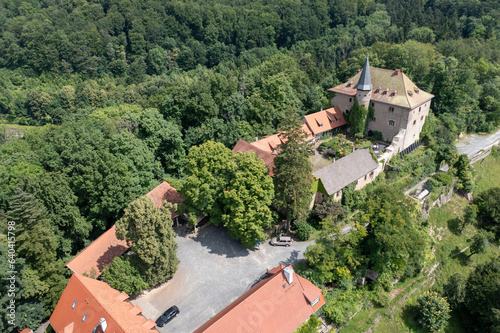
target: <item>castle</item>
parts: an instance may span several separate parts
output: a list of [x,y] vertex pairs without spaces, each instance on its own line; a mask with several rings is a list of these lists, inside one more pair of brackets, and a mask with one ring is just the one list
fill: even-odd
[[403,133],[402,151],[417,141],[430,108],[431,100],[434,96],[420,89],[400,70],[389,70],[371,67],[367,58],[363,69],[345,83],[327,90],[335,92],[335,96],[331,101],[332,105],[339,107],[343,113],[348,114],[354,103],[354,97],[358,100],[359,105],[364,105],[367,109],[371,107],[374,111],[373,117],[368,120],[368,136],[372,135],[375,130],[381,132],[384,140],[390,142],[399,132]]

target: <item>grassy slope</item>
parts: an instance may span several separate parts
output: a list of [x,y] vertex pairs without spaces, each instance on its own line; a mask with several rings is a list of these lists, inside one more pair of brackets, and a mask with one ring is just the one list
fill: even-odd
[[[478,264],[486,261],[490,258],[500,254],[500,249],[495,246],[490,246],[485,254],[479,255],[474,255],[468,259],[468,249],[461,253],[459,252],[469,245],[468,239],[477,231],[472,227],[465,228],[462,235],[457,231],[457,221],[462,215],[463,209],[469,203],[463,198],[455,195],[450,202],[439,208],[437,207],[432,210],[429,219],[429,223],[432,229],[431,233],[435,242],[435,263],[439,263],[434,272],[436,276],[435,281],[422,274],[415,278],[396,284],[395,289],[396,296],[387,308],[373,308],[362,311],[354,318],[348,324],[341,332],[366,332],[370,327],[374,328],[372,332],[426,332],[418,327],[414,319],[413,312],[409,310],[419,296],[434,285],[439,287],[446,283],[449,277],[456,273],[469,274]],[[481,162],[473,164],[477,174],[477,193],[493,187],[500,187],[500,158],[489,156]],[[452,312],[452,316],[444,332],[457,333],[466,332],[461,326],[460,319],[456,313]]]

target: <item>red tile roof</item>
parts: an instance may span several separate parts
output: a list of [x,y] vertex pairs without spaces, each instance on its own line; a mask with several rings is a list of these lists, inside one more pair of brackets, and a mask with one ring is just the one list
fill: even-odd
[[321,290],[305,279],[296,274],[290,265],[287,269],[291,269],[293,280],[290,285],[285,276],[285,266],[281,265],[267,272],[272,275],[263,280],[195,331],[195,333],[205,332],[209,333],[232,332],[251,333],[262,332],[285,333],[292,332],[306,320],[325,303]]
[[[372,87],[373,85],[371,100],[404,107],[407,108],[413,108],[432,99],[435,96],[420,89],[400,70],[392,70],[370,67],[371,79]],[[354,77],[350,78],[347,82],[327,90],[347,95],[356,96],[357,90],[355,87],[358,82],[362,72],[360,70]]]
[[328,109],[324,110],[311,114],[304,116],[303,121],[308,126],[310,130],[314,135],[322,133],[328,131],[346,124],[345,120],[342,113],[338,107]]
[[263,160],[264,164],[268,167],[269,171],[269,175],[272,176],[273,174],[274,163],[274,159],[276,155],[258,148],[251,144],[245,141],[240,139],[237,143],[233,149],[233,153],[242,152],[242,153],[251,152],[255,153],[259,159]]
[[125,240],[119,240],[116,236],[116,227],[113,226],[99,237],[67,263],[66,266],[71,269],[74,273],[91,275],[92,269],[93,267],[95,270],[95,277],[100,276],[105,266],[111,264],[114,258],[124,253],[129,247]]
[[260,140],[253,142],[250,143],[251,145],[269,153],[276,153],[279,145],[280,145],[285,142],[283,142],[283,141],[279,136],[281,132],[279,132],[273,135],[265,136]]
[[[171,203],[176,204],[181,203],[184,199],[175,188],[170,185],[169,183],[164,181],[148,193],[146,195],[153,200],[155,207],[159,207],[163,206],[163,202],[164,200]],[[172,209],[170,209],[172,215],[172,219],[176,217],[177,213]]]
[[49,320],[50,323],[56,332],[67,333],[92,332],[96,326],[102,324],[107,325],[106,333],[147,333],[158,332],[155,328],[155,323],[150,319],[146,319],[142,314],[142,308],[133,305],[127,301],[129,296],[127,294],[112,288],[104,282],[100,281],[77,274],[73,274],[68,283],[60,299]]
[[28,328],[23,329],[20,333],[32,333],[34,332],[30,329]]

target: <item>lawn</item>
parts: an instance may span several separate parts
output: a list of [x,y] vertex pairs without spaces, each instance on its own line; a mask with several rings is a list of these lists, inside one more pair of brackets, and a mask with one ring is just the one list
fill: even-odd
[[474,169],[477,173],[476,182],[476,188],[475,192],[478,193],[491,188],[496,187],[500,187],[500,157],[490,155],[483,159],[473,164]]

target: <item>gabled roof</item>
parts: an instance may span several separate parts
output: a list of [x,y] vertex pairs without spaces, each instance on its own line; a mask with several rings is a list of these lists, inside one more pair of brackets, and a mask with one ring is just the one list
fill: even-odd
[[[371,100],[411,109],[432,99],[435,96],[420,89],[400,70],[388,70],[374,67],[370,67],[372,90]],[[358,72],[355,76],[351,78],[345,83],[327,90],[355,97],[357,90],[353,82],[359,82],[363,72]]]
[[322,133],[328,131],[346,124],[345,120],[342,113],[338,107],[327,109],[304,116],[303,120],[310,130],[310,132],[314,135]]
[[355,87],[357,90],[366,91],[372,90],[373,88],[371,81],[369,62],[368,56],[367,56],[365,64],[363,68],[357,84]]
[[369,149],[361,149],[355,151],[348,155],[313,173],[313,176],[320,179],[326,190],[328,195],[332,195],[346,186],[367,174],[373,171],[378,167],[378,163],[374,161],[370,152]]
[[135,306],[127,301],[129,296],[125,293],[112,288],[104,282],[100,281],[77,274],[73,274],[68,283],[60,299],[49,320],[50,324],[54,329],[58,333],[62,332],[67,333],[92,332],[97,325],[102,325],[107,326],[106,333],[147,333],[158,332],[155,328],[155,323],[150,319],[146,319],[142,314],[142,310],[139,306]]
[[273,135],[265,136],[260,140],[253,142],[250,143],[251,145],[264,151],[270,153],[277,153],[277,147],[283,143],[284,143],[280,137],[279,136],[281,132],[279,132]]
[[66,266],[71,269],[74,273],[91,275],[92,269],[93,267],[95,270],[95,277],[100,276],[105,266],[111,264],[114,258],[121,255],[129,248],[125,240],[119,240],[116,236],[116,227],[113,226],[99,237],[67,263]]
[[302,129],[306,134],[305,140],[308,141],[312,140],[314,137],[312,132],[306,123],[302,124]]
[[276,155],[256,147],[245,141],[240,139],[234,147],[233,149],[233,153],[242,152],[242,153],[251,152],[255,153],[259,159],[263,160],[264,164],[268,167],[269,171],[269,175],[272,176],[273,174],[274,163],[274,159]]
[[285,275],[285,266],[281,265],[267,272],[272,275],[264,279],[198,329],[194,333],[208,332],[240,332],[245,333],[262,332],[285,333],[292,332],[306,320],[325,303],[321,290],[305,279],[296,274],[291,265],[286,268],[292,272],[293,282],[289,284]]
[[[155,207],[159,207],[163,206],[163,202],[164,200],[171,203],[176,204],[181,203],[184,199],[175,188],[170,185],[169,183],[164,181],[148,193],[146,195],[153,200]],[[172,219],[176,217],[177,213],[172,209],[170,209]]]

